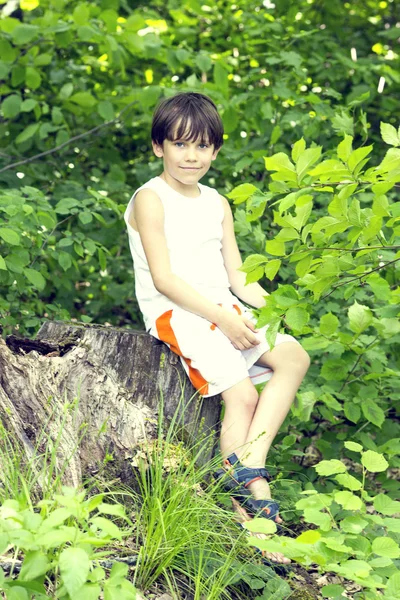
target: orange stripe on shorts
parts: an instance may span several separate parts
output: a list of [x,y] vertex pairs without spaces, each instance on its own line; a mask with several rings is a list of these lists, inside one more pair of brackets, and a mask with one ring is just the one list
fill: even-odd
[[162,314],[161,316],[156,319],[156,327],[158,334],[160,340],[168,344],[172,351],[183,358],[189,367],[189,377],[192,384],[195,388],[203,394],[208,394],[208,383],[201,374],[199,370],[192,367],[191,364],[191,360],[183,356],[174,332],[171,325],[171,321],[173,309],[172,309]]

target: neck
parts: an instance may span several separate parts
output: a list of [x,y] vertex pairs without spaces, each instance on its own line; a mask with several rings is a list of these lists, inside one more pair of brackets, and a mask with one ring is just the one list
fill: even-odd
[[184,184],[174,178],[164,171],[163,171],[160,177],[171,187],[181,194],[190,198],[194,198],[198,197],[201,193],[200,189],[197,183],[195,184]]

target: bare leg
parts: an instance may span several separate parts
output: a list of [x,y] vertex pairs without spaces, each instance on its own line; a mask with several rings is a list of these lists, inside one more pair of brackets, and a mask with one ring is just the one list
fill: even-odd
[[220,447],[222,456],[225,458],[240,448],[244,446],[258,401],[258,394],[249,377],[221,393],[225,406],[225,413],[221,428]]
[[[273,367],[274,374],[261,393],[253,419],[251,423],[245,445],[246,449],[241,452],[242,456],[241,461],[244,465],[251,467],[261,467],[265,466],[267,454],[273,441],[289,410],[298,389],[308,369],[310,363],[308,355],[297,342],[286,342],[276,346],[273,350],[265,353],[257,363]],[[248,486],[256,499],[271,498],[269,486],[264,478]],[[282,522],[279,516],[276,522]]]

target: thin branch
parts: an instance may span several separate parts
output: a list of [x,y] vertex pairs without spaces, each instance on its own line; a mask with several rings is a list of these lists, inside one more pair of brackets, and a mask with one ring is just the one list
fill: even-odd
[[88,131],[82,133],[75,136],[71,138],[67,141],[59,145],[52,149],[43,152],[26,159],[8,165],[0,169],[0,173],[1,173],[10,169],[33,161],[44,156],[51,154],[57,151],[75,141],[82,138],[87,136],[101,129],[119,121],[123,113],[134,104],[135,104],[139,101],[135,100],[122,109],[118,115],[113,119],[97,126]]
[[[363,354],[360,354],[354,364],[352,368],[348,373],[348,374],[339,391],[340,394],[348,382],[349,379],[352,373],[354,372],[360,361],[363,356]],[[376,337],[374,341],[377,339]]]
[[373,246],[354,248],[329,247],[312,248],[308,248],[302,252],[312,251],[327,250],[332,250],[348,252],[358,252],[362,250],[376,249],[383,250],[391,250],[400,249],[400,245],[393,246]]
[[397,258],[373,269],[359,276],[353,278],[347,281],[341,283],[333,287],[331,291],[327,294],[323,296],[322,296],[321,300],[325,299],[327,297],[331,294],[338,288],[351,282],[351,281],[360,280],[364,277],[365,277],[374,272],[382,269],[391,264],[398,262],[400,258]]

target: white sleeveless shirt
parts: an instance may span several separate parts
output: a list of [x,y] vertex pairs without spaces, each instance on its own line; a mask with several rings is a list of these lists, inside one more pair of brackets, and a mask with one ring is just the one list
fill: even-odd
[[222,244],[224,209],[219,193],[214,188],[198,183],[200,196],[193,198],[186,197],[175,190],[161,177],[155,176],[136,190],[130,200],[124,213],[124,219],[126,223],[135,276],[135,292],[147,332],[153,326],[157,318],[166,311],[178,307],[174,302],[155,288],[139,234],[130,224],[128,220],[137,192],[145,187],[155,191],[161,200],[164,208],[164,227],[172,273],[178,276],[209,300],[218,303],[229,302],[233,296],[230,291],[230,283],[221,252]]

